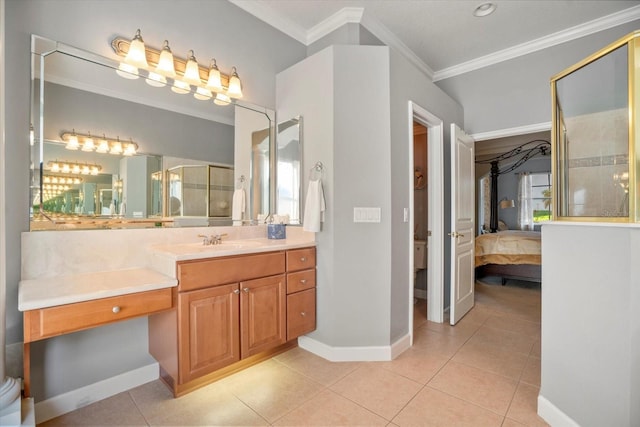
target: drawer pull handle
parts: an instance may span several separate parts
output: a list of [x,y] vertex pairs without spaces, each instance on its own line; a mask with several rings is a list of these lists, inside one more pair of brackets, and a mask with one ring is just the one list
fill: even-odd
[[243,290],[246,294],[247,293],[249,292],[249,288],[243,288]]
[[235,289],[233,292],[236,294],[239,294],[240,293],[239,289]]
[[120,306],[115,306],[112,308],[112,312],[115,314],[119,313],[121,309]]
[[302,262],[306,262],[307,259],[305,257],[301,257],[300,260]]
[[307,280],[305,279],[301,279],[300,282],[302,284],[306,284]]
[[304,312],[301,312],[301,316],[304,317],[306,316],[306,312],[302,311]]

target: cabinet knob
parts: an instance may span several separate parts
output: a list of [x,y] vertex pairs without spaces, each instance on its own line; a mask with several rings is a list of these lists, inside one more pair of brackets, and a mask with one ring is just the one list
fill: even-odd
[[246,294],[247,293],[249,292],[249,288],[243,288],[243,290]]
[[112,308],[112,312],[116,314],[120,312],[121,309],[120,306],[115,306]]
[[306,284],[307,280],[305,279],[300,279],[300,283],[302,284]]
[[306,316],[306,312],[302,311],[304,312],[301,312],[301,316],[304,317]]
[[306,257],[301,257],[300,260],[301,262],[305,262],[307,260]]
[[239,294],[240,293],[239,289],[235,289],[233,292],[236,294]]

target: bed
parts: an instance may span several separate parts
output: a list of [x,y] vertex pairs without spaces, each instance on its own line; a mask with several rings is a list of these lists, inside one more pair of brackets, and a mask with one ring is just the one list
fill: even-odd
[[502,280],[502,285],[505,285],[507,279],[512,279],[536,282],[541,282],[541,232],[506,230],[493,233],[483,234],[475,238],[475,256],[476,278],[481,278],[487,276],[499,276]]

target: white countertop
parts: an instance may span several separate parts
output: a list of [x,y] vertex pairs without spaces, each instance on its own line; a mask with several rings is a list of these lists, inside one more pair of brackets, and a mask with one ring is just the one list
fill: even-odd
[[177,286],[177,280],[147,268],[135,268],[129,269],[78,274],[20,281],[18,296],[18,307],[20,311],[24,311],[61,305],[141,292]]
[[164,257],[174,262],[179,261],[248,254],[292,249],[315,246],[315,242],[304,239],[275,239],[259,238],[257,239],[223,240],[221,244],[213,245],[203,245],[202,242],[162,245],[154,245],[149,248],[155,255]]

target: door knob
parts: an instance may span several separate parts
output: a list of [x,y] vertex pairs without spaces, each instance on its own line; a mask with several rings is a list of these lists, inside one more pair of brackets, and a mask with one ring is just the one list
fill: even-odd
[[455,231],[453,232],[448,233],[449,236],[456,238],[460,237],[464,237],[464,234],[459,233]]
[[246,293],[250,292],[249,291],[249,288],[245,287],[244,289],[243,287],[243,291]]
[[112,312],[115,314],[119,313],[121,309],[119,306],[115,306],[112,308]]
[[307,280],[305,279],[301,279],[300,282],[302,284],[306,284]]
[[236,288],[233,292],[236,294],[239,294],[240,291],[237,289]]

